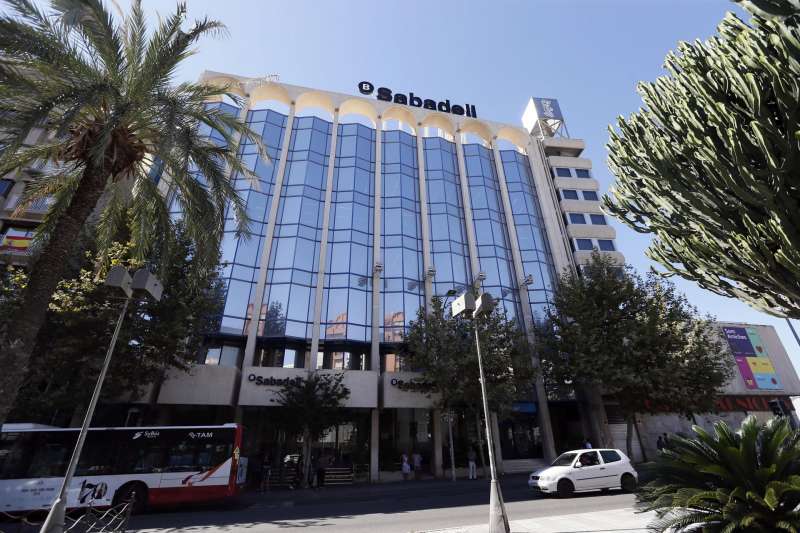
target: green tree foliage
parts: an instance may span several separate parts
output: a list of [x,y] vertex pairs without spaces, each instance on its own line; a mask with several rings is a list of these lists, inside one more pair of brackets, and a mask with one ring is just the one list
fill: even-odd
[[642,488],[637,498],[644,510],[654,510],[660,518],[649,527],[659,533],[706,532],[786,532],[797,533],[800,529],[800,456],[800,432],[791,430],[786,418],[775,418],[763,425],[750,415],[736,432],[722,421],[716,423],[713,434],[694,426],[695,438],[673,437],[652,468],[655,479]]
[[740,299],[770,314],[800,318],[800,105],[800,8],[796,0],[756,0],[743,4],[755,12],[750,25],[728,12],[714,37],[705,42],[682,43],[664,59],[668,75],[637,86],[645,106],[627,119],[618,118],[618,131],[610,130],[609,167],[618,179],[604,200],[605,207],[634,230],[655,235],[647,255],[664,266],[669,274],[677,274],[719,294]]
[[[31,365],[11,415],[12,419],[50,423],[68,423],[72,413],[86,405],[91,394],[122,305],[121,292],[103,285],[107,269],[120,263],[133,270],[142,267],[141,261],[131,259],[128,245],[115,244],[102,255],[87,253],[85,266],[75,278],[62,281],[53,296],[45,327],[38,339]],[[168,256],[155,258],[155,262],[166,264],[161,276],[165,289],[160,301],[145,299],[132,301],[122,328],[103,392],[103,401],[112,402],[132,398],[146,401],[147,384],[159,385],[169,369],[186,369],[196,358],[206,333],[215,331],[222,304],[223,286],[214,268],[200,273],[193,261],[195,250],[190,239],[180,230]],[[12,284],[3,283],[0,290],[19,290],[19,279],[24,279],[25,273],[19,268]]]
[[[478,417],[482,414],[481,391],[474,337],[475,322],[458,317],[453,319],[441,298],[433,297],[428,314],[423,307],[418,310],[416,320],[410,322],[408,331],[405,336],[402,351],[405,362],[409,368],[418,369],[421,373],[420,381],[428,387],[430,397],[436,395],[438,407],[447,411],[466,411]],[[499,308],[495,308],[489,315],[477,321],[488,397],[491,409],[496,412],[508,409],[514,400],[531,396],[531,386],[532,374],[527,343],[516,322],[508,319]],[[479,437],[482,432],[479,426],[477,430]]]
[[[66,263],[91,214],[97,209],[97,237],[100,249],[111,245],[122,227],[130,230],[132,254],[141,260],[151,255],[152,250],[172,246],[174,230],[165,193],[148,174],[154,162],[160,161],[177,206],[182,208],[187,234],[195,246],[195,261],[213,265],[224,224],[224,212],[230,205],[241,232],[248,228],[244,202],[234,189],[230,175],[254,176],[237,157],[238,143],[242,136],[251,139],[263,153],[261,138],[236,118],[206,104],[227,97],[240,104],[241,100],[225,88],[191,83],[173,84],[175,72],[194,51],[199,38],[225,31],[222,23],[206,19],[188,24],[185,3],[149,29],[140,1],[135,0],[128,14],[116,21],[101,0],[53,0],[45,12],[28,0],[5,0],[6,7],[0,14],[0,129],[4,133],[0,152],[0,176],[49,161],[43,172],[32,173],[19,210],[44,197],[54,201],[37,232],[38,249],[22,299],[0,347],[0,423],[5,419],[25,373],[52,296],[64,275]],[[40,143],[30,148],[23,144],[35,127],[46,130]],[[201,123],[217,132],[222,141],[213,141],[197,127]]]
[[302,486],[307,487],[311,462],[311,444],[320,438],[330,428],[347,421],[348,414],[342,407],[342,402],[349,398],[350,390],[342,383],[345,373],[322,373],[314,372],[307,376],[288,380],[278,392],[275,402],[284,409],[278,416],[281,425],[290,435],[302,437]]
[[[689,414],[712,411],[717,391],[732,375],[732,359],[723,346],[710,318],[697,317],[697,312],[671,284],[652,274],[645,278],[636,275],[629,266],[619,267],[609,258],[596,251],[580,275],[566,273],[558,280],[552,307],[548,310],[546,323],[538,331],[537,344],[548,380],[557,386],[596,390],[617,400],[628,421],[628,453],[631,454],[632,428],[636,414],[664,411]],[[598,393],[593,402],[602,401]]]

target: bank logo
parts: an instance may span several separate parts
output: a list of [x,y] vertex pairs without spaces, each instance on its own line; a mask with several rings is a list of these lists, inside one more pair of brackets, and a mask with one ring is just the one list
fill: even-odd
[[152,431],[139,431],[135,432],[132,438],[132,440],[136,440],[142,437],[149,439],[155,438],[159,436],[159,432],[158,431],[154,431],[150,430]]
[[367,81],[361,81],[358,86],[361,93],[365,95],[369,95],[373,93],[375,88],[373,84],[371,82]]

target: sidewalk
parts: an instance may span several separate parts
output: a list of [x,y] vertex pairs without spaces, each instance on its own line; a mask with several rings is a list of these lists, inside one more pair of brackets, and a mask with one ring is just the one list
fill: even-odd
[[[621,533],[646,532],[648,523],[655,517],[655,513],[637,513],[631,508],[542,517],[537,518],[511,521],[511,533]],[[483,524],[468,526],[434,530],[423,530],[414,533],[483,533],[488,532],[488,526]]]

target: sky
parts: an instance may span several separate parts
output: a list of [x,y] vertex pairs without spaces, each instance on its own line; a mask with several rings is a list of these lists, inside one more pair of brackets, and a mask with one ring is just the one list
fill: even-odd
[[[473,103],[481,118],[518,125],[530,96],[558,99],[570,136],[586,141],[584,156],[594,161],[593,172],[605,192],[614,180],[606,165],[607,128],[621,115],[626,116],[640,108],[641,100],[635,91],[638,81],[651,81],[664,74],[663,58],[678,42],[709,38],[728,10],[746,16],[731,0],[415,0],[391,1],[361,0],[187,0],[190,18],[210,17],[224,22],[230,32],[227,37],[204,40],[177,77],[195,81],[204,69],[256,77],[276,73],[282,82],[356,95],[358,82],[364,80],[402,92],[412,91],[427,98]],[[720,320],[774,325],[796,368],[800,368],[800,349],[784,320],[761,313],[736,300],[718,296],[688,281],[672,278],[695,306]],[[613,221],[617,231],[617,246],[632,266],[643,273],[654,264],[643,254],[651,239]],[[148,13],[168,13],[176,4],[171,0],[143,0]],[[124,11],[128,0],[116,0]]]

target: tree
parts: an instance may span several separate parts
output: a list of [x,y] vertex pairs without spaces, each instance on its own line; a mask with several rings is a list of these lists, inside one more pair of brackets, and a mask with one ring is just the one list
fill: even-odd
[[[474,340],[475,323],[466,319],[451,317],[441,298],[433,297],[427,314],[424,308],[419,309],[415,320],[410,322],[408,331],[404,338],[402,353],[409,367],[420,370],[422,380],[429,388],[429,396],[437,395],[437,406],[445,411],[466,410],[475,415],[477,434],[480,440],[481,430],[479,421],[482,411],[481,389]],[[509,320],[499,308],[495,308],[490,315],[478,321],[487,391],[489,402],[493,410],[501,410],[508,407],[513,401],[521,396],[521,391],[529,390],[532,377],[529,361],[524,357],[526,346],[525,339],[516,322]],[[448,432],[452,463],[454,469],[452,431]]]
[[346,421],[348,416],[341,404],[351,395],[349,389],[342,384],[344,374],[314,373],[307,376],[288,380],[277,393],[276,403],[283,407],[283,411],[279,417],[282,425],[290,434],[302,437],[302,476],[301,483],[303,487],[307,486],[310,472],[311,456],[311,442],[319,439],[327,429]]
[[636,499],[644,510],[655,511],[659,519],[649,526],[658,533],[699,531],[710,532],[769,532],[782,531],[796,533],[800,528],[800,453],[800,432],[791,430],[786,418],[773,418],[764,425],[750,415],[735,433],[723,420],[716,423],[712,434],[694,426],[695,438],[672,437],[667,448],[659,455],[652,470],[655,479],[643,487]]
[[[113,264],[123,264],[132,270],[142,266],[139,261],[130,258],[129,246],[116,244],[102,254],[87,253],[84,267],[75,279],[63,280],[53,297],[45,326],[38,339],[32,362],[11,415],[12,419],[49,423],[69,421],[69,416],[88,403],[122,304],[115,290],[104,286],[105,273]],[[162,276],[165,289],[159,302],[148,299],[131,301],[108,374],[103,399],[114,402],[126,397],[140,399],[146,385],[153,384],[157,389],[169,369],[187,370],[195,360],[207,333],[215,332],[222,305],[223,287],[215,268],[199,273],[193,261],[194,246],[180,228],[168,257],[154,257],[153,264],[166,263]]]
[[537,345],[548,378],[559,386],[588,391],[589,415],[595,438],[605,447],[613,445],[604,420],[602,394],[614,397],[628,422],[627,451],[630,456],[636,414],[664,411],[688,414],[711,411],[718,390],[732,375],[732,362],[709,318],[698,317],[697,312],[671,284],[652,274],[643,280],[627,266],[620,267],[607,257],[595,251],[589,263],[583,266],[580,274],[566,273],[558,280],[552,307],[548,310],[546,323],[538,330]]
[[[238,140],[243,136],[253,141],[263,153],[263,143],[241,121],[206,102],[226,97],[241,105],[240,97],[228,93],[227,88],[185,83],[173,85],[173,76],[201,37],[225,31],[222,23],[204,18],[183,30],[187,9],[183,3],[150,32],[139,0],[134,1],[129,14],[118,25],[101,0],[53,0],[47,13],[27,0],[6,0],[8,9],[0,15],[0,129],[4,133],[0,156],[0,176],[48,161],[52,164],[31,176],[19,210],[40,199],[51,197],[54,203],[37,230],[36,241],[39,251],[34,259],[23,298],[0,345],[0,422],[5,420],[25,374],[51,298],[61,280],[72,249],[91,214],[97,209],[97,237],[100,250],[110,245],[121,226],[130,226],[133,256],[142,260],[154,250],[172,245],[173,230],[166,196],[149,174],[153,161],[161,162],[175,202],[182,210],[188,236],[195,245],[195,261],[214,263],[226,207],[230,205],[238,221],[238,231],[245,232],[248,224],[243,201],[235,192],[229,171],[253,177],[237,157]],[[22,144],[35,128],[45,129],[44,141],[30,148]],[[196,125],[203,124],[216,132],[219,142],[201,134]]]
[[618,179],[603,203],[610,212],[636,231],[655,235],[647,255],[665,267],[668,275],[677,274],[719,294],[740,299],[754,307],[775,315],[800,318],[800,188],[800,131],[797,80],[800,76],[800,5],[794,0],[756,0],[742,4],[753,13],[750,26],[729,12],[718,27],[717,35],[705,42],[683,43],[664,60],[668,75],[637,86],[645,106],[627,119],[618,118],[618,131],[610,130],[609,167]]

